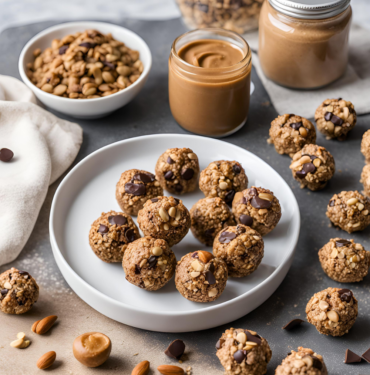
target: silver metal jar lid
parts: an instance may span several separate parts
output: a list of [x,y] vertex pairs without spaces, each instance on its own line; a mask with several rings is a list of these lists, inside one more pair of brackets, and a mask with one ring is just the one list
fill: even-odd
[[279,12],[284,14],[295,18],[306,19],[324,19],[328,18],[333,17],[341,13],[349,7],[351,0],[269,0],[270,4]]

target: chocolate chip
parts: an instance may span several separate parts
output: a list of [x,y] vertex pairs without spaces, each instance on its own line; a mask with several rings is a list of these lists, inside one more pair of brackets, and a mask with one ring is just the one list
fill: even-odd
[[108,227],[102,224],[100,224],[98,231],[98,232],[103,234],[108,233],[109,229]]
[[135,264],[135,274],[137,275],[141,273],[141,267],[137,264]]
[[111,64],[113,63],[107,61],[103,61],[103,64],[113,70],[115,70],[115,68],[114,64]]
[[289,114],[289,118],[294,117],[296,115],[292,113],[293,114]]
[[324,116],[324,117],[326,121],[330,121],[333,114],[334,113],[328,112],[326,112]]
[[185,345],[183,341],[178,339],[170,343],[170,344],[164,353],[169,357],[173,358],[174,359],[180,359],[183,354],[185,350]]
[[309,156],[312,161],[318,157],[314,155],[304,154],[303,153],[302,157],[305,156]]
[[181,173],[182,178],[185,180],[190,180],[194,175],[194,170],[190,168],[186,168],[188,169],[183,170]]
[[245,233],[246,231],[246,230],[243,226],[239,225],[237,225],[237,228],[236,228],[239,233]]
[[258,194],[257,190],[254,188],[250,188],[248,192],[249,195],[253,197],[253,196],[257,196]]
[[355,353],[348,349],[347,348],[345,356],[345,360],[344,363],[347,364],[356,363],[361,362],[361,357],[359,356]]
[[240,215],[239,219],[241,223],[247,226],[252,226],[253,222],[252,216],[251,218],[249,215],[243,214],[241,215]]
[[159,199],[157,198],[153,198],[152,197],[151,202],[154,203],[158,202]]
[[353,295],[352,291],[348,289],[342,289],[338,291],[339,296],[342,301],[347,302],[349,303],[352,299]]
[[271,207],[272,205],[272,203],[270,201],[262,199],[257,196],[256,196],[251,199],[251,204],[254,208],[261,209],[267,209]]
[[335,125],[338,126],[342,126],[343,122],[343,120],[339,117],[335,115],[332,116],[330,121]]
[[250,331],[246,330],[245,332],[247,336],[247,341],[249,341],[257,343],[258,345],[261,344],[261,340],[262,341],[260,336],[258,335],[252,335]]
[[164,174],[164,178],[167,180],[171,180],[173,176],[173,172],[172,171],[168,171]]
[[228,203],[232,202],[233,199],[235,195],[235,191],[233,190],[231,190],[227,192],[225,196],[225,202]]
[[93,48],[95,47],[95,43],[85,42],[81,43],[78,45],[82,47],[89,48],[87,49]]
[[65,54],[67,50],[69,47],[69,45],[63,45],[63,46],[59,48],[59,55],[61,55]]
[[170,158],[172,157],[168,156],[167,161],[168,164],[174,164],[175,162]]
[[244,350],[239,350],[235,352],[233,356],[235,361],[238,363],[242,363],[243,361],[246,357],[246,351]]
[[125,186],[125,192],[132,195],[136,196],[145,195],[146,192],[146,188],[144,184],[126,183]]
[[109,215],[108,220],[111,225],[115,225],[120,226],[125,225],[127,222],[127,218],[121,215],[113,215],[115,216],[110,216]]
[[159,258],[155,256],[151,256],[148,258],[149,268],[149,269],[154,268],[157,264],[157,258]]
[[322,363],[316,356],[310,355],[306,355],[302,358],[309,357],[311,357],[313,361],[312,367],[317,369],[320,370],[321,370],[323,366],[322,367]]
[[292,128],[295,130],[297,130],[304,125],[303,124],[302,122],[297,122],[295,123],[291,123],[290,126]]
[[332,200],[329,202],[329,206],[332,207],[335,205],[335,200]]
[[363,352],[362,357],[366,362],[370,363],[370,349],[368,349],[364,354]]
[[126,229],[125,235],[127,242],[127,243],[131,243],[131,242],[135,241],[136,237],[135,231],[132,229],[128,229],[127,231]]
[[175,190],[180,193],[182,190],[183,189],[181,185],[179,184],[175,184],[177,185],[174,185]]
[[215,271],[215,267],[213,262],[212,262],[209,267],[209,269],[213,274]]
[[196,5],[199,11],[206,13],[208,13],[208,10],[209,8],[207,4],[200,3],[196,3]]
[[335,241],[336,247],[341,247],[349,245],[351,245],[351,242],[347,240],[343,239],[339,239],[341,240],[337,240],[336,243]]
[[241,170],[241,167],[239,165],[235,164],[234,164],[232,168],[235,174],[240,174]]
[[199,258],[198,253],[199,252],[194,252],[191,257],[193,258],[197,258],[198,259]]
[[316,170],[316,168],[314,164],[312,163],[306,163],[302,165],[302,170],[296,172],[296,176],[301,179],[305,178],[305,176],[309,173],[314,173]]
[[6,295],[8,293],[8,289],[3,289],[0,291],[1,295]]
[[298,319],[293,319],[284,326],[283,325],[282,329],[290,330],[300,325],[304,322],[304,320]]
[[25,279],[29,279],[27,278],[31,277],[28,272],[24,271],[19,271],[19,275],[25,276],[24,277]]
[[216,344],[216,348],[218,351],[221,347],[222,348],[223,345],[225,341],[224,339],[219,339]]
[[1,150],[0,148],[0,160],[4,162],[9,162],[13,158],[14,154],[11,150],[6,148],[2,148]]
[[225,243],[225,244],[229,243],[234,239],[236,238],[236,234],[232,232],[229,232],[225,231],[221,233],[219,237],[219,242],[221,243]]
[[145,183],[149,183],[154,181],[155,180],[155,176],[153,174],[149,173],[138,173],[133,176],[133,180],[141,181],[141,182]]
[[216,280],[213,274],[209,269],[205,274],[205,275],[206,280],[209,284],[210,285],[216,284]]

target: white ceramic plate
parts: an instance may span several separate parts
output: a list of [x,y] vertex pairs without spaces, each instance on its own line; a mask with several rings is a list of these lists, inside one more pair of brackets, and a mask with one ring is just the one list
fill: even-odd
[[[247,151],[231,144],[218,140],[192,135],[160,134],[129,139],[112,144],[94,152],[73,168],[60,185],[54,197],[50,218],[50,235],[53,252],[57,263],[64,277],[73,290],[87,303],[101,313],[117,321],[140,328],[154,331],[179,332],[202,330],[228,323],[245,315],[260,305],[275,291],[286,275],[290,267],[299,235],[300,217],[298,205],[291,190],[279,174],[258,157]],[[199,156],[201,170],[205,168],[210,162],[221,159],[241,161],[249,180],[249,186],[254,185],[271,189],[278,198],[282,207],[282,218],[275,230],[265,237],[265,256],[257,271],[245,278],[228,280],[225,291],[218,300],[208,304],[197,303],[186,300],[177,291],[173,280],[160,290],[155,292],[148,292],[132,285],[126,281],[121,264],[107,264],[98,259],[89,247],[88,236],[90,225],[101,213],[111,210],[120,210],[115,198],[115,186],[122,172],[132,168],[136,168],[154,172],[155,164],[159,156],[169,147],[189,147]],[[205,248],[189,233],[181,243],[173,247],[177,260],[189,252]],[[197,200],[204,197],[200,190],[181,197],[189,210]]]

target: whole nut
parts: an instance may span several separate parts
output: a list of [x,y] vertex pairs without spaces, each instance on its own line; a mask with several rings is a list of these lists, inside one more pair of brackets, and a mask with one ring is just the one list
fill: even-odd
[[17,338],[20,339],[24,340],[26,335],[25,334],[24,332],[20,332],[17,334]]
[[199,271],[200,272],[204,270],[204,266],[197,260],[196,260],[191,263],[192,268],[196,271]]
[[148,361],[143,361],[136,365],[131,374],[132,375],[147,375],[149,371],[150,366],[150,362]]
[[337,312],[333,310],[332,310],[328,312],[327,311],[327,316],[330,320],[334,322],[338,322],[339,320],[339,316]]
[[162,207],[160,207],[159,211],[159,215],[163,221],[164,222],[170,221],[169,220],[169,216],[166,210]]
[[4,284],[4,288],[9,290],[12,289],[12,286],[7,280]]
[[188,156],[188,158],[192,160],[196,160],[197,158],[196,154],[194,153],[189,153]]
[[184,370],[181,368],[177,366],[171,365],[161,365],[156,369],[163,375],[182,375],[184,374]]
[[358,199],[357,198],[352,198],[348,199],[346,203],[347,203],[348,207],[349,206],[356,204],[358,201]]
[[30,345],[31,341],[29,340],[25,340],[20,347],[20,349],[24,349],[26,348]]
[[301,127],[300,126],[299,131],[300,135],[305,138],[306,136],[307,138],[308,133],[306,129],[307,128]]
[[321,159],[317,158],[313,160],[313,163],[316,168],[318,168],[321,164]]
[[53,315],[51,316],[49,316],[39,321],[35,328],[36,332],[36,333],[41,335],[47,333],[54,324],[58,317]]
[[168,212],[170,214],[168,215],[174,218],[176,217],[176,211],[177,211],[175,207],[171,207]]
[[273,195],[266,193],[261,193],[257,196],[261,199],[266,200],[271,202],[272,200],[273,202],[273,197],[274,199]]
[[319,303],[319,308],[322,310],[326,310],[329,306],[329,304],[325,301],[321,300]]
[[228,188],[228,184],[225,182],[223,181],[219,183],[219,188],[222,190],[226,190]]
[[15,340],[10,343],[10,346],[16,348],[20,348],[22,346],[24,339],[25,338],[21,338],[16,340]]
[[214,258],[213,254],[209,252],[205,251],[198,251],[198,257],[202,262],[206,264],[211,260]]
[[218,293],[218,292],[217,288],[215,288],[211,289],[208,293],[208,296],[211,297],[215,297]]
[[163,254],[163,251],[161,247],[153,247],[152,250],[153,255],[155,256],[159,256]]
[[34,322],[31,328],[31,329],[35,334],[36,332],[36,328],[38,324],[41,320],[37,320],[39,321]]
[[243,332],[239,332],[236,337],[236,340],[242,344],[245,344],[247,341],[247,335]]
[[54,361],[55,362],[56,357],[56,353],[57,352],[51,351],[46,353],[42,356],[41,356],[37,362],[37,367],[40,369],[46,369],[53,365]]

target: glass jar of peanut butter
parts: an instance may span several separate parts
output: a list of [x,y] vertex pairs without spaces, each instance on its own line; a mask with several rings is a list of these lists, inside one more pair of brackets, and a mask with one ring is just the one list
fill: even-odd
[[239,35],[231,31],[217,28],[207,28],[191,31],[180,36],[173,43],[169,60],[169,101],[172,114],[180,126],[193,133],[215,137],[222,137],[233,133],[239,129],[245,124],[248,115],[250,96],[251,52],[247,42]]
[[348,43],[352,12],[350,5],[350,0],[266,0],[262,6],[259,24],[259,56],[262,69],[267,77],[276,83],[290,88],[305,89],[313,89],[327,85],[341,77],[346,70],[348,59]]

